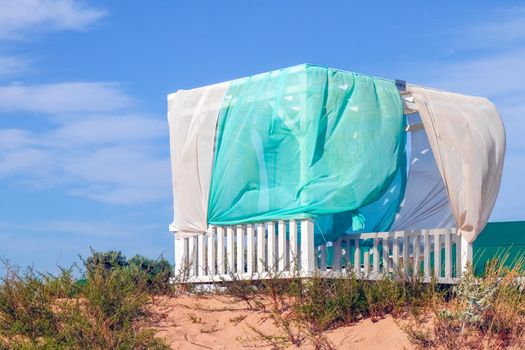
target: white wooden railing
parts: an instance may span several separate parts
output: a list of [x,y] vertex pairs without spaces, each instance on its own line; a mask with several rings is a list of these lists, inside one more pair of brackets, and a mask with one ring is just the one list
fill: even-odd
[[339,277],[352,273],[359,279],[379,279],[386,275],[402,278],[417,276],[424,281],[434,280],[440,283],[456,283],[472,254],[472,247],[458,235],[456,229],[435,229],[355,234],[346,235],[333,242],[327,242],[319,246],[314,245],[314,227],[312,220],[282,220],[273,222],[230,226],[210,226],[207,233],[192,237],[175,239],[175,261],[178,276],[182,276],[182,281],[192,283],[205,283],[225,281],[236,279],[259,279],[273,277],[285,278],[295,276],[307,277],[317,273],[327,277]]

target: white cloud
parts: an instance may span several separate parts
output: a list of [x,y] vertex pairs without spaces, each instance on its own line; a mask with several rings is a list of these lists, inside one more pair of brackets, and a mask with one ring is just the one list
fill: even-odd
[[493,48],[500,49],[505,46],[510,44],[514,44],[525,39],[525,6],[503,9],[499,11],[491,13],[492,21],[486,21],[460,29],[457,33],[458,44],[463,48]]
[[170,180],[169,159],[165,157],[154,157],[150,152],[143,152],[128,145],[119,144],[110,148],[101,148],[84,156],[71,159],[65,166],[65,172],[83,181],[89,185],[76,188],[70,193],[105,202],[123,204],[129,204],[149,202],[170,197]]
[[37,177],[43,176],[53,163],[53,155],[40,149],[34,148],[23,148],[8,152],[4,152],[0,159],[0,177],[6,176],[19,175],[26,172],[30,172]]
[[70,194],[108,203],[129,204],[157,201],[169,197],[169,170],[167,124],[165,118],[156,118],[138,113],[127,113],[134,106],[134,99],[128,96],[117,83],[99,83],[78,82],[27,86],[16,84],[0,87],[0,116],[14,118],[15,122],[25,116],[19,112],[27,112],[53,120],[51,124],[36,123],[37,130],[30,128],[0,129],[0,179],[25,188],[59,188]]
[[65,30],[82,30],[105,15],[105,11],[84,6],[81,2],[73,0],[0,0],[0,39],[16,39],[28,33],[40,31]]
[[100,82],[72,82],[66,83],[35,85],[12,84],[0,87],[0,112],[12,112],[16,111],[29,112],[48,114],[66,114],[100,112],[105,112],[126,109],[134,104],[134,100],[123,92],[120,85],[116,83]]
[[28,188],[60,188],[71,194],[107,203],[130,204],[152,202],[167,198],[170,194],[170,183],[169,160],[167,156],[168,144],[166,122],[149,116],[110,114],[108,115],[84,115],[80,118],[60,120],[59,125],[46,131],[34,131],[19,129],[8,129],[0,130],[0,179]]
[[49,138],[54,142],[71,145],[104,144],[126,142],[134,143],[167,136],[166,123],[162,120],[154,119],[138,115],[110,116],[96,115],[91,117],[86,117],[62,124],[61,126],[50,133]]
[[433,86],[442,88],[446,90],[459,92],[476,95],[495,97],[514,95],[517,93],[522,94],[525,90],[522,77],[525,77],[525,44],[524,47],[520,48],[501,54],[488,56],[462,61],[451,64],[435,65],[426,69],[426,73],[422,74],[425,81]]
[[0,79],[4,79],[11,76],[15,75],[27,69],[28,64],[27,60],[22,58],[16,57],[4,56],[0,56]]

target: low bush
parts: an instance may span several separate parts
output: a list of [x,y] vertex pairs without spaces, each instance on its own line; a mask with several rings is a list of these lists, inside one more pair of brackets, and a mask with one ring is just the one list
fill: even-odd
[[169,262],[161,256],[161,257],[155,260],[139,255],[135,255],[129,260],[119,251],[96,252],[92,250],[91,255],[83,261],[87,273],[97,270],[101,273],[108,273],[114,270],[121,269],[128,270],[128,273],[134,273],[145,274],[148,286],[150,291],[160,293],[168,292],[171,288],[169,283],[171,278],[174,277],[173,268]]
[[[132,265],[124,259],[120,253],[109,253],[96,253],[86,259],[80,269],[83,276],[81,284],[74,276],[75,267],[64,269],[57,275],[39,273],[30,268],[22,270],[4,262],[4,275],[0,281],[0,349],[169,349],[165,343],[153,336],[158,319],[150,311],[161,283],[166,278],[164,269],[157,270],[152,262],[147,259],[134,258]],[[162,287],[164,292],[167,288],[167,283]],[[138,266],[139,261],[145,266]]]
[[481,277],[476,276],[470,267],[462,277],[460,283],[453,287],[450,299],[438,298],[430,305],[432,323],[430,327],[417,318],[406,330],[412,342],[422,348],[467,349],[502,349],[511,348],[520,349],[525,348],[525,284],[523,278],[525,271],[525,266],[521,261],[517,261],[511,268],[504,265],[505,258],[499,258],[491,261],[486,267],[485,271]]

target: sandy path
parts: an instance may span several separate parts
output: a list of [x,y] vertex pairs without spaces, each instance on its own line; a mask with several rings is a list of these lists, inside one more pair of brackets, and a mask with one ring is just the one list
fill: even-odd
[[[167,307],[167,316],[157,336],[166,339],[173,349],[247,349],[251,348],[264,349],[273,349],[268,344],[260,340],[250,326],[255,328],[266,334],[279,335],[280,333],[271,320],[267,320],[264,313],[247,309],[246,304],[242,302],[234,302],[231,298],[216,296],[183,296],[175,298],[161,300]],[[391,316],[374,323],[368,319],[351,326],[343,327],[327,332],[326,336],[337,349],[414,349],[406,335],[397,325]],[[300,349],[312,349],[312,345],[304,344]]]

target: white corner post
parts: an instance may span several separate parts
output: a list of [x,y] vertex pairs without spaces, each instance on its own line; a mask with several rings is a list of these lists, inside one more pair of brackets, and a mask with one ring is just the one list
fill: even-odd
[[175,274],[180,277],[184,272],[185,265],[188,258],[188,248],[187,239],[177,238],[174,232],[174,250],[175,270]]
[[459,233],[460,237],[459,241],[461,242],[460,245],[460,268],[461,274],[463,274],[467,271],[467,267],[473,263],[473,250],[472,243],[469,243],[461,233]]
[[313,220],[309,219],[301,220],[301,248],[300,252],[301,266],[302,273],[308,275],[315,271],[315,257],[314,234],[314,225]]

